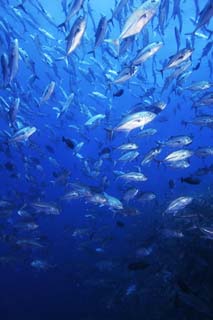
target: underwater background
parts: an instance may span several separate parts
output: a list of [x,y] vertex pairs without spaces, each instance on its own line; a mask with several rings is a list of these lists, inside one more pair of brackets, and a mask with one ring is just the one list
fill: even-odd
[[213,318],[213,194],[213,97],[212,32],[213,0],[144,0],[72,0],[0,0],[0,116],[0,172],[1,176],[0,201],[0,278],[1,288],[0,309],[1,319],[74,319],[78,320],[149,319],[209,320]]

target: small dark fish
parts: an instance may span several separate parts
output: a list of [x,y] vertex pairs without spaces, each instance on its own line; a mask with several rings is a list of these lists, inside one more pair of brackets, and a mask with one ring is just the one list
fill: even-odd
[[175,187],[175,183],[173,179],[170,179],[168,183],[171,190],[172,189]]
[[124,91],[124,89],[119,89],[119,90],[113,93],[113,97],[119,97],[123,95]]
[[9,171],[13,171],[15,167],[14,167],[13,163],[9,162],[6,162],[4,165],[7,170]]
[[121,221],[117,220],[119,221],[116,221],[116,225],[121,228],[125,226],[125,224]]
[[66,144],[68,148],[73,149],[75,148],[75,144],[74,143],[71,139],[67,138],[66,139],[63,135],[62,140],[65,144]]
[[200,184],[201,180],[197,178],[195,178],[188,176],[190,177],[182,178],[181,179],[182,184],[184,182],[189,184],[196,185]]
[[111,153],[111,149],[108,147],[103,148],[99,153],[99,156],[107,156]]
[[150,266],[151,265],[147,262],[143,261],[139,261],[137,262],[131,263],[128,265],[128,269],[131,271],[134,271],[143,270]]
[[55,153],[55,150],[49,145],[47,145],[45,146],[48,151],[49,152],[53,154]]

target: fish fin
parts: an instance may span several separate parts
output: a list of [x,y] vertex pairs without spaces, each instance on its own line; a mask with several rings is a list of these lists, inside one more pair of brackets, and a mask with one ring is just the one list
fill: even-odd
[[114,28],[113,18],[111,18],[107,21],[108,25],[110,22],[113,26]]
[[164,70],[162,69],[157,69],[157,71],[161,73],[162,78],[163,78],[163,74]]
[[107,132],[109,140],[111,141],[113,138],[114,130],[111,128],[105,128],[103,129]]
[[63,57],[59,57],[54,60],[57,61],[64,61],[67,67],[68,67],[69,63],[68,62],[68,57],[66,56],[61,56]]
[[87,54],[93,54],[94,59],[96,57],[95,52],[95,50],[90,50],[92,51],[87,52]]
[[194,30],[194,31],[186,33],[184,34],[187,35],[193,35],[194,36],[196,31],[198,30]]
[[64,21],[64,22],[58,25],[57,28],[59,29],[64,28],[65,32],[67,30],[66,25],[66,21]]

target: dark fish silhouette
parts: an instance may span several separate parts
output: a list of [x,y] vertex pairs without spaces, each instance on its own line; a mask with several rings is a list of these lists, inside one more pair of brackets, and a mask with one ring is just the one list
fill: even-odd
[[71,139],[67,138],[66,139],[63,135],[62,140],[65,144],[66,144],[68,148],[73,149],[75,148],[75,144],[74,143]]
[[124,89],[119,89],[119,90],[114,93],[113,92],[113,97],[119,97],[123,95],[124,91]]
[[196,185],[200,184],[201,180],[197,178],[195,178],[188,176],[190,177],[181,178],[181,180],[182,184],[184,182],[189,184]]

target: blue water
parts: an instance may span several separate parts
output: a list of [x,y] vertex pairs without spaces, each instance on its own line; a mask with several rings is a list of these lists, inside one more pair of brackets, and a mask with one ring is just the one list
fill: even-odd
[[[1,285],[0,306],[1,319],[52,319],[101,320],[116,319],[157,319],[209,320],[213,318],[213,289],[212,235],[205,235],[201,228],[212,228],[213,222],[212,208],[213,168],[212,155],[201,157],[196,156],[196,151],[200,147],[212,147],[212,127],[194,125],[189,122],[199,115],[212,115],[212,102],[207,106],[194,108],[193,104],[212,89],[193,91],[185,89],[198,81],[207,81],[212,84],[212,46],[206,55],[203,51],[207,44],[212,44],[212,21],[201,26],[194,36],[186,34],[195,30],[199,18],[196,14],[196,2],[200,13],[208,1],[170,1],[170,7],[163,28],[157,28],[163,13],[158,11],[141,32],[136,35],[132,45],[123,56],[118,56],[118,48],[108,41],[104,41],[95,50],[95,57],[87,52],[94,49],[95,31],[88,10],[89,3],[96,26],[103,15],[109,20],[118,1],[85,0],[82,9],[66,23],[66,30],[57,27],[65,20],[62,3],[67,1],[33,0],[23,1],[23,7],[17,7],[20,1],[0,0],[0,54],[7,53],[10,64],[12,41],[18,38],[19,50],[18,70],[13,79],[4,86],[2,64],[0,83],[0,171],[1,175],[0,222],[0,281]],[[137,103],[147,106],[159,101],[166,102],[166,107],[144,129],[153,128],[158,131],[154,136],[140,137],[141,128],[126,132],[116,132],[116,128]],[[191,64],[187,70],[191,73],[180,83],[175,77],[168,88],[163,90],[166,79],[177,69],[164,70],[163,76],[159,70],[163,69],[170,56],[176,54],[177,48],[174,30],[175,26],[180,32],[180,50],[186,48],[187,42],[192,50]],[[142,65],[135,76],[120,84],[112,83],[118,73],[133,60],[139,49],[143,48],[146,30],[149,35],[149,42],[162,41],[163,47]],[[129,15],[141,5],[141,1],[129,0],[118,16],[108,23],[105,39],[118,39],[122,29]],[[78,47],[65,61],[67,37],[74,22],[79,15],[86,16],[87,22],[86,30]],[[161,153],[145,166],[141,165],[144,156],[161,142],[178,135],[189,135],[193,140],[190,145],[178,148],[163,146]],[[180,149],[190,149],[195,153],[189,160],[189,167],[185,169],[173,169],[161,161],[170,153]],[[116,149],[121,145],[129,142],[138,144],[139,157],[129,162],[117,161],[123,153]],[[152,192],[155,196],[155,200],[142,202],[135,197],[128,202],[123,199],[125,192],[131,187],[137,188],[139,193]],[[172,201],[181,196],[192,197],[192,202],[178,213],[164,214]],[[124,183],[115,170],[125,172],[142,172],[148,179],[143,182]],[[122,202],[123,209],[117,209],[105,203],[101,204],[90,199],[95,195],[104,197],[108,194]],[[27,125],[37,129],[26,141],[14,141],[14,134]],[[90,196],[81,195],[68,201],[64,199],[68,192],[73,191],[73,184],[89,189]],[[51,81],[55,81],[54,93],[44,103],[40,103],[42,95]],[[90,129],[85,126],[86,120],[100,113],[106,117]],[[75,95],[67,112],[57,119],[57,114],[71,93]],[[16,98],[20,98],[20,104],[13,124],[8,113]],[[34,203],[43,203],[58,210],[56,215],[52,214],[47,209],[35,210]],[[199,178],[199,184],[181,182],[181,178]],[[90,96],[94,91],[105,95],[105,99]],[[38,78],[33,82],[28,81],[33,74],[32,64]],[[119,97],[113,96],[120,88],[125,92]],[[176,17],[172,16],[174,3],[178,8]],[[36,223],[35,229],[29,229],[28,223]],[[161,11],[166,5],[166,1],[161,1]],[[111,140],[108,133],[111,129],[113,134]],[[70,148],[69,142],[75,146]],[[113,52],[114,58],[108,53]]]

